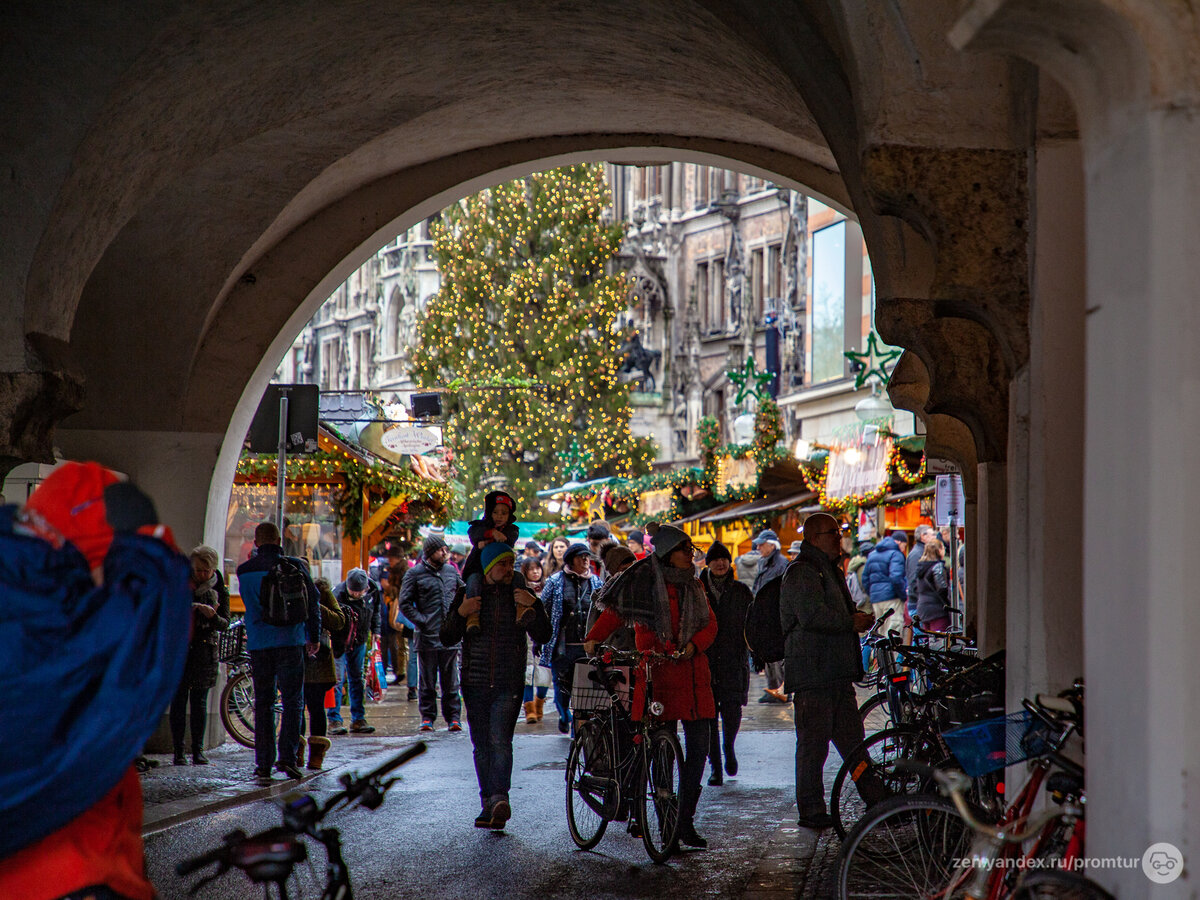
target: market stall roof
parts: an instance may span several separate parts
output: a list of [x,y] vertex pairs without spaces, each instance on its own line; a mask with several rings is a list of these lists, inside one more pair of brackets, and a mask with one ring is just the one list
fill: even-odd
[[893,505],[902,504],[921,497],[933,495],[936,491],[935,485],[929,484],[901,492],[890,494],[881,502],[881,505]]
[[753,501],[737,500],[706,509],[692,515],[672,521],[670,524],[677,526],[682,524],[699,520],[702,521],[709,521],[712,515],[734,508],[739,508],[748,505]]
[[770,511],[782,511],[796,506],[817,496],[814,491],[807,490],[785,496],[769,498],[736,504],[729,508],[708,511],[700,520],[705,522],[725,521],[759,514]]

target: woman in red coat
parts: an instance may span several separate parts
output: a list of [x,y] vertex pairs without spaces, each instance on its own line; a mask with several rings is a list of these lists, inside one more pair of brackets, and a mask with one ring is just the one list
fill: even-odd
[[[679,653],[678,659],[659,661],[653,666],[654,699],[664,704],[663,720],[683,722],[684,756],[680,788],[680,841],[689,846],[703,848],[708,844],[695,830],[694,822],[707,755],[711,721],[716,715],[706,651],[716,637],[717,623],[701,583],[696,578],[691,540],[685,532],[670,525],[654,528],[653,524],[648,529],[654,534],[654,553],[632,565],[613,582],[604,594],[605,609],[585,638],[590,642],[602,641],[623,624],[633,626],[637,649],[668,655]],[[640,690],[633,709],[641,711]]]

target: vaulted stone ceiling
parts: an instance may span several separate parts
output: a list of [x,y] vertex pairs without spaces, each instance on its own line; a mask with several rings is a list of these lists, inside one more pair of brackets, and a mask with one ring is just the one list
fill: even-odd
[[813,189],[858,215],[875,265],[881,334],[919,354],[932,383],[922,413],[962,417],[982,459],[1003,454],[1007,379],[1027,354],[1027,152],[1038,79],[1026,65],[957,53],[945,39],[960,6],[955,0],[896,0],[882,4],[660,0],[649,2],[442,3],[363,0],[351,3],[10,4],[2,14],[11,45],[0,63],[13,102],[5,126],[11,190],[3,195],[1,371],[8,373],[7,456],[46,455],[52,421],[77,406],[65,428],[223,432],[252,375],[320,302],[318,287],[372,253],[395,220],[488,178],[575,154],[636,150],[721,157]]

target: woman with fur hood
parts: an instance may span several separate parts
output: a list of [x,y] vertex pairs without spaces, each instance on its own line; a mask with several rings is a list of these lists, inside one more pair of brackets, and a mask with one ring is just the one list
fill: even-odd
[[[680,840],[688,846],[703,848],[708,844],[695,830],[694,819],[701,790],[701,780],[709,752],[710,721],[716,714],[707,651],[717,635],[717,620],[694,570],[692,542],[686,533],[670,524],[656,528],[652,522],[648,529],[653,535],[655,551],[632,565],[605,588],[605,609],[585,637],[588,642],[601,642],[622,625],[632,626],[638,651],[680,655],[675,659],[654,662],[654,699],[664,705],[663,717],[673,728],[673,720],[683,721],[684,757],[680,788]],[[639,715],[644,703],[644,678],[636,680],[633,714]]]

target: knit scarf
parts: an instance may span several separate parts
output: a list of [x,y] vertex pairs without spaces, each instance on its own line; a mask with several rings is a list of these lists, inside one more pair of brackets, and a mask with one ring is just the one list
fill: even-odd
[[[692,568],[680,569],[663,565],[656,555],[652,554],[634,564],[606,585],[602,595],[595,599],[603,607],[612,608],[627,626],[640,625],[653,630],[660,644],[672,644],[682,648],[708,623],[709,607],[703,588],[696,579]],[[680,623],[678,640],[675,636],[670,614],[670,602],[666,586],[669,582],[680,587]]]

